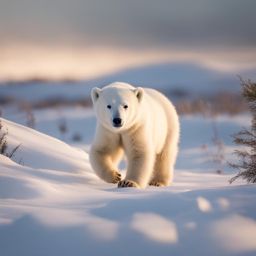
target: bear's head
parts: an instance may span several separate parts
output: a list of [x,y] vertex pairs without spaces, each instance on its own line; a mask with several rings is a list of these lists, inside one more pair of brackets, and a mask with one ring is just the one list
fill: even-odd
[[113,132],[118,132],[126,130],[133,126],[136,121],[138,117],[140,106],[138,106],[142,103],[144,91],[142,87],[135,88],[131,86],[127,87],[107,86],[101,89],[94,87],[91,92],[91,96],[93,104],[97,119],[104,127]]

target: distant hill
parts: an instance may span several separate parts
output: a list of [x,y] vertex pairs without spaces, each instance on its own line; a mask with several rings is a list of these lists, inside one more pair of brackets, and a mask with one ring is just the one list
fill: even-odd
[[182,94],[199,95],[212,94],[221,91],[238,91],[240,87],[237,75],[241,75],[245,78],[256,79],[256,70],[249,70],[243,71],[237,74],[233,73],[221,72],[191,63],[160,63],[128,69],[91,80],[75,82],[76,81],[63,81],[55,82],[39,80],[24,82],[7,83],[0,86],[0,100],[6,98],[20,101],[24,100],[33,102],[52,99],[74,100],[84,98],[88,98],[91,88],[95,86],[101,87],[112,82],[117,81],[127,82],[136,85],[156,88],[168,94],[174,92]]

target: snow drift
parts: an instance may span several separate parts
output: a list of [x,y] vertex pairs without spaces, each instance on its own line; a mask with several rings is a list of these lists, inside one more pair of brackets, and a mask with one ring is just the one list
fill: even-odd
[[104,183],[95,176],[89,165],[87,152],[72,147],[56,139],[15,123],[2,119],[4,128],[8,130],[7,140],[9,149],[21,145],[12,160],[0,154],[0,241],[1,255],[63,255],[206,255],[256,255],[256,223],[255,218],[256,207],[255,203],[256,187],[252,185],[228,185],[227,181],[230,176],[211,173],[194,172],[189,169],[177,169],[174,185],[166,188],[155,188],[151,187],[144,190],[130,188],[118,189],[116,185]]

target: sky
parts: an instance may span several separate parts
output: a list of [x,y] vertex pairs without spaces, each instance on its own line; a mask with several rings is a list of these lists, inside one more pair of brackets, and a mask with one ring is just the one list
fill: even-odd
[[256,35],[255,31],[256,23],[256,0],[131,0],[127,1],[117,0],[15,0],[0,0],[0,79],[23,79],[37,77],[41,77],[61,79],[66,78],[88,79],[132,67],[147,65],[153,63],[185,61],[202,64],[209,67],[227,72],[256,67]]

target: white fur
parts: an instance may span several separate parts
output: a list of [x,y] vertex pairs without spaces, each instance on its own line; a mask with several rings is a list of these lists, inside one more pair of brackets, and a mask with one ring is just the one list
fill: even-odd
[[[90,152],[90,161],[93,168],[98,176],[107,182],[118,183],[122,187],[130,186],[144,188],[149,184],[157,186],[167,186],[172,180],[174,167],[178,150],[179,132],[179,120],[175,109],[171,102],[163,95],[156,90],[145,88],[136,88],[128,84],[118,82],[108,85],[102,89],[94,88],[91,94],[97,119],[97,125],[95,137]],[[128,162],[126,175],[125,179],[121,181],[121,176],[118,170],[118,165],[123,156],[124,152]],[[113,127],[113,118],[121,118],[122,122],[122,127]],[[125,109],[125,104],[129,107]]]

